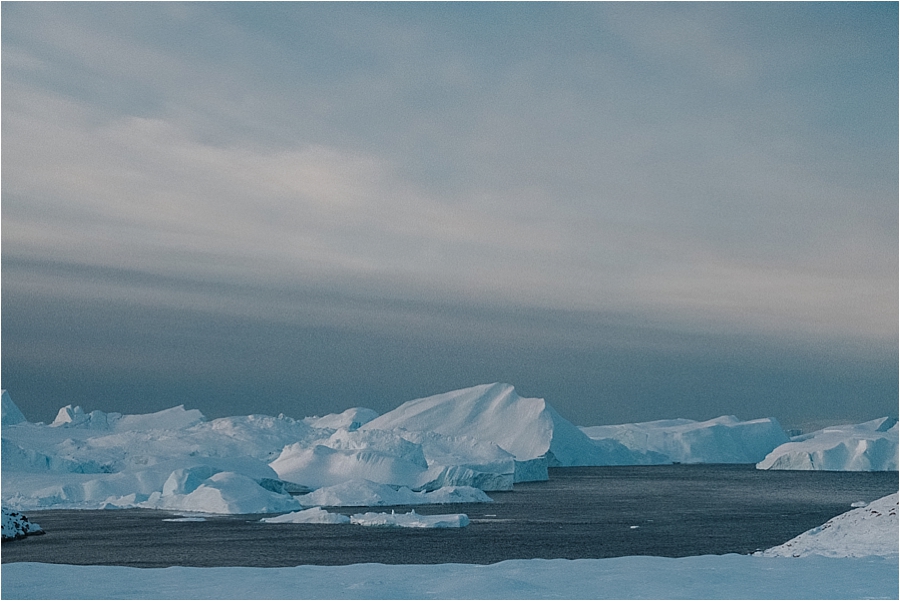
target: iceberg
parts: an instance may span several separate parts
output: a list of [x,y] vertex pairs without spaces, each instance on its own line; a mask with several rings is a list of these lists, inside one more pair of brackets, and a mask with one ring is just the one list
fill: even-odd
[[811,433],[795,437],[774,449],[757,464],[757,469],[856,471],[898,471],[898,419],[885,417],[859,424],[828,427]]
[[328,512],[319,507],[314,507],[307,509],[293,512],[278,516],[260,519],[261,523],[275,523],[279,524],[283,523],[300,524],[350,524],[350,518],[342,514]]
[[660,464],[665,463],[757,463],[778,445],[788,441],[788,437],[774,418],[770,418],[742,421],[733,416],[724,416],[701,422],[685,419],[673,419],[629,424],[583,427],[579,428],[597,444],[617,443],[644,457],[642,463]]
[[281,453],[270,465],[281,479],[315,489],[330,486],[353,479],[365,479],[380,483],[416,487],[422,474],[429,468],[421,446],[410,442],[395,433],[382,431],[352,431],[342,429],[337,431],[328,438],[311,447],[301,443],[285,446]]
[[541,398],[521,398],[510,384],[496,383],[472,387],[406,402],[397,408],[361,426],[360,430],[404,430],[414,432],[429,432],[495,445],[514,457],[513,476],[515,482],[547,479],[547,467],[564,466],[608,465],[608,453],[596,445],[580,430],[562,417]]
[[829,557],[864,557],[871,556],[898,557],[898,494],[894,493],[835,517],[824,524],[801,534],[783,544],[755,554],[759,556],[774,557],[805,557],[811,555],[821,555]]
[[426,528],[461,528],[469,525],[468,515],[463,514],[427,515],[419,515],[412,510],[405,514],[367,512],[362,514],[355,514],[350,517],[350,522],[355,525],[381,527]]
[[4,427],[26,422],[26,418],[15,404],[6,390],[0,391],[0,422]]
[[460,486],[443,487],[433,491],[414,491],[406,487],[395,487],[362,479],[347,481],[333,486],[321,488],[308,494],[296,497],[297,501],[304,507],[324,506],[329,507],[363,507],[409,505],[463,503],[489,503],[494,501],[483,491],[474,487]]
[[18,512],[2,508],[2,541],[7,541],[20,539],[30,535],[40,534],[44,533],[43,529],[37,524],[31,521],[25,516]]

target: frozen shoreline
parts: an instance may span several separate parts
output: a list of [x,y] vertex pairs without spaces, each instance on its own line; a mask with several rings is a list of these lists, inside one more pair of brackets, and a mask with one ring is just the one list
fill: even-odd
[[174,567],[159,569],[19,563],[3,565],[3,597],[7,599],[146,599],[371,599],[380,598],[461,599],[566,598],[572,599],[757,598],[829,599],[898,598],[898,563],[896,558],[828,558],[819,556],[800,558],[773,558],[731,555],[678,558],[640,557],[568,560],[512,560],[490,565],[439,564],[423,565],[356,564],[348,566],[300,566],[288,568],[198,568]]

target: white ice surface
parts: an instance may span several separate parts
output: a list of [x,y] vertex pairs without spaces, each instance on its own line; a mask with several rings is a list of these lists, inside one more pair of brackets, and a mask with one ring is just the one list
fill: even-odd
[[684,419],[661,420],[649,422],[602,426],[580,427],[582,431],[598,444],[611,442],[617,442],[632,451],[646,454],[650,463],[756,463],[777,446],[789,440],[775,418],[770,418],[742,421],[733,416],[724,416],[701,422]]
[[398,488],[365,480],[351,480],[332,486],[319,489],[308,494],[295,497],[300,504],[307,507],[319,506],[330,507],[360,507],[435,504],[460,503],[481,503],[492,502],[491,498],[478,488],[449,486],[432,491],[413,491],[405,487]]
[[173,567],[161,569],[21,563],[3,564],[3,599],[475,599],[865,599],[898,599],[898,564],[896,559],[806,557],[802,558],[762,557],[732,555],[675,558],[637,557],[570,560],[512,560],[490,565],[441,564],[437,565],[402,565],[360,564],[345,566],[302,566],[282,568],[201,568]]
[[898,424],[895,418],[884,417],[861,424],[834,426],[796,437],[772,450],[766,457],[757,464],[758,469],[857,471],[898,471]]
[[469,523],[468,515],[463,514],[419,515],[414,510],[403,514],[370,512],[352,515],[350,519],[351,523],[356,525],[372,527],[430,528],[436,529],[445,528],[459,528],[466,527]]
[[805,532],[783,544],[759,553],[764,556],[802,557],[810,555],[822,555],[832,557],[863,557],[873,555],[897,558],[898,552],[898,494],[894,493],[831,519],[824,524]]
[[416,432],[431,432],[453,437],[462,437],[496,445],[515,457],[515,481],[546,479],[546,466],[615,465],[633,463],[646,463],[643,458],[618,445],[613,448],[598,447],[580,430],[562,417],[541,398],[521,398],[510,384],[495,383],[463,389],[410,401],[362,426],[361,430],[389,430],[400,429]]
[[313,507],[308,509],[293,512],[278,516],[263,518],[260,521],[264,523],[279,524],[346,524],[350,523],[350,518],[342,514],[329,512],[319,507]]

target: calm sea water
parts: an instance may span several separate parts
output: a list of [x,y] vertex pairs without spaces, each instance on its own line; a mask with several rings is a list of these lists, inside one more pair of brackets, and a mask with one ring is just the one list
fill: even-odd
[[[495,503],[415,507],[420,514],[466,513],[472,522],[467,528],[447,530],[388,529],[341,525],[262,524],[257,516],[215,517],[203,522],[165,522],[171,513],[147,510],[65,511],[28,512],[48,533],[2,545],[2,563],[21,561],[151,567],[180,566],[289,566],[302,564],[339,565],[355,563],[490,563],[517,558],[598,558],[634,555],[679,556],[751,552],[777,545],[848,510],[854,501],[870,501],[898,490],[898,473],[807,472],[759,471],[744,465],[671,465],[667,466],[554,468],[548,482],[519,484],[514,492],[490,493]],[[343,508],[342,513],[353,514],[364,510]],[[398,514],[411,508],[396,507]]]

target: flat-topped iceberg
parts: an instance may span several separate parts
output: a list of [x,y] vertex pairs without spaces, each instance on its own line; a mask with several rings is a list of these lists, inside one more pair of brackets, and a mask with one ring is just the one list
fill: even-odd
[[355,514],[350,517],[350,523],[357,525],[375,527],[429,528],[462,528],[469,524],[468,516],[464,514],[426,515],[419,515],[413,509],[408,513],[402,514],[369,512],[361,514]]
[[898,557],[898,494],[894,493],[842,514],[817,527],[805,532],[781,545],[757,553],[756,555],[772,557],[803,557],[811,555],[821,555],[831,557],[864,557],[871,556]]
[[756,465],[760,469],[807,470],[860,471],[898,471],[898,419],[885,417],[859,424],[834,426],[793,438],[773,450]]
[[310,508],[272,517],[263,518],[259,521],[263,523],[280,524],[350,524],[350,518],[342,514],[329,512],[319,507],[314,507]]
[[777,446],[789,440],[777,421],[773,418],[742,421],[733,416],[724,416],[701,422],[685,419],[676,419],[617,425],[582,427],[582,431],[598,444],[612,442],[619,443],[633,452],[644,454],[648,463],[756,463]]

